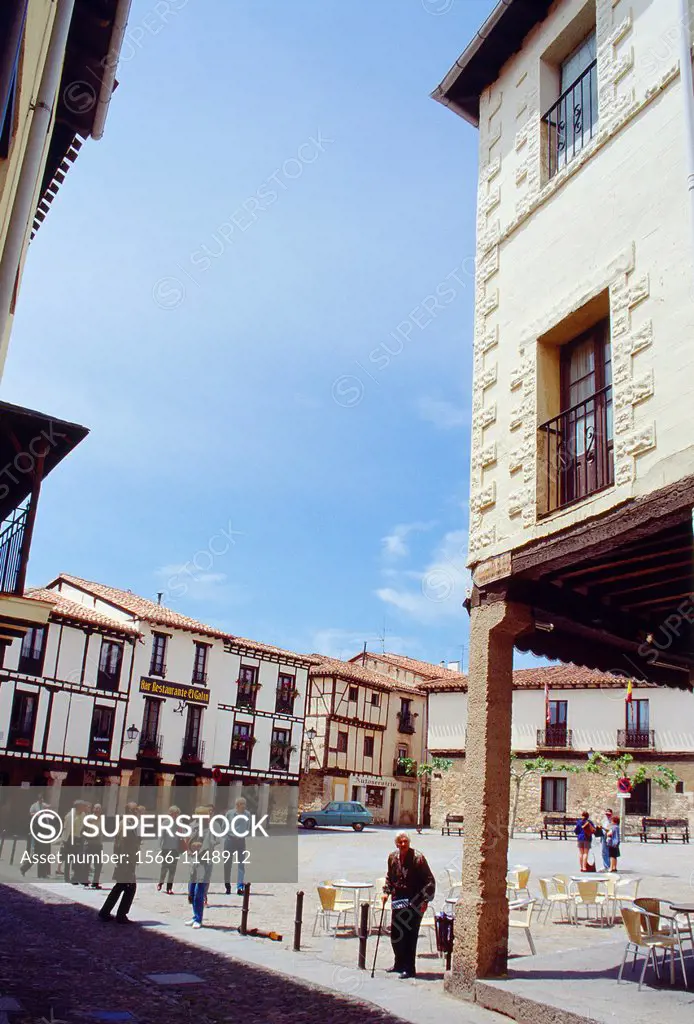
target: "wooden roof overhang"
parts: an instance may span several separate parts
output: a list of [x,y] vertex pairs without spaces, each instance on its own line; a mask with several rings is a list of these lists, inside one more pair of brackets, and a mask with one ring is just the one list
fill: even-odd
[[42,479],[88,435],[88,429],[80,425],[56,419],[39,412],[0,401],[0,472],[2,487],[0,491],[0,523],[31,494],[34,476],[40,467]]
[[[111,50],[114,24],[118,0],[76,0],[68,35],[65,57],[57,98],[57,107],[40,192],[40,196],[32,227],[32,239],[45,218],[63,180],[78,154],[84,140],[91,135],[103,81],[107,72],[119,55]],[[114,92],[118,84],[114,80]]]
[[470,605],[504,597],[532,608],[534,625],[515,640],[519,650],[657,684],[691,689],[694,681],[694,548],[692,530],[694,475],[673,486],[630,501],[603,516],[583,522],[525,546],[511,555],[511,572],[506,578],[474,589]]

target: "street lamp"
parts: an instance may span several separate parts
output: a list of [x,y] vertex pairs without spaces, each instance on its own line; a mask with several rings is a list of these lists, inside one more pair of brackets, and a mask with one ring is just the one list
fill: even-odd
[[307,773],[310,767],[310,757],[312,744],[317,735],[317,731],[313,728],[310,728],[305,731],[304,737],[306,741],[305,748],[306,753],[305,758],[305,764],[304,771]]
[[139,730],[133,723],[126,731],[128,742],[133,742],[139,734]]

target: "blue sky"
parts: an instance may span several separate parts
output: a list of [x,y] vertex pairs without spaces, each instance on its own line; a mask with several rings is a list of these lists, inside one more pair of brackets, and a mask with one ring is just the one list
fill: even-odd
[[377,651],[385,623],[385,647],[436,661],[457,660],[467,639],[465,572],[477,132],[428,97],[492,8],[493,0],[291,0],[171,0],[168,18],[153,0],[135,0],[104,140],[86,143],[30,249],[1,396],[86,425],[92,434],[44,485],[28,580],[38,586],[63,570],[137,591],[232,632],[295,649],[349,657],[366,641]]

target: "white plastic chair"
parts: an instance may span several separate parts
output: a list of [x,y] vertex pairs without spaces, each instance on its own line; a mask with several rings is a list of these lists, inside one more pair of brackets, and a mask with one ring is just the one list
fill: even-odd
[[429,940],[430,952],[436,952],[435,916],[434,915],[433,907],[429,905],[421,921],[419,937],[423,934],[428,934]]
[[509,917],[509,928],[518,928],[524,930],[526,936],[531,950],[531,955],[536,955],[536,950],[530,929],[533,909],[535,901],[531,899],[522,904],[510,907],[510,914],[522,912],[522,916],[517,918]]

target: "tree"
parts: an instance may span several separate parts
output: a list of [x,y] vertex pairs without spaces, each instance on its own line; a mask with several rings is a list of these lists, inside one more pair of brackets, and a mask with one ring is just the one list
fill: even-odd
[[[613,757],[597,752],[590,752],[585,770],[592,774],[615,778],[617,781],[624,778],[628,779],[632,786],[649,779],[662,789],[669,789],[679,781],[678,777],[674,771],[666,765],[660,764],[646,766],[642,764],[637,767],[632,776],[628,774],[634,759],[631,754],[626,753]],[[622,821],[622,835],[625,834],[626,821]]]
[[530,777],[535,777],[554,772],[564,772],[572,774],[578,773],[581,769],[577,766],[569,765],[555,765],[554,762],[540,756],[532,760],[528,760],[519,765],[513,759],[511,766],[511,779],[514,786],[513,803],[509,833],[511,839],[514,835],[520,793],[523,783]]
[[414,759],[407,757],[398,757],[398,763],[405,769],[405,773],[410,776],[416,776],[417,780],[417,831],[421,832],[422,827],[421,818],[421,804],[422,782],[424,778],[430,780],[434,772],[444,772],[450,770],[454,762],[450,759],[433,756],[431,762],[424,762],[418,765]]

